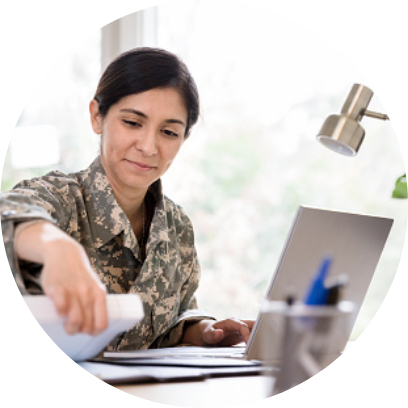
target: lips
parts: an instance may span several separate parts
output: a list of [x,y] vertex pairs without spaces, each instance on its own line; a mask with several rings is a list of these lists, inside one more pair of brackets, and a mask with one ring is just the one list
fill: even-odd
[[127,160],[128,163],[134,167],[140,170],[146,171],[151,170],[156,168],[156,166],[153,166],[145,163],[129,160]]

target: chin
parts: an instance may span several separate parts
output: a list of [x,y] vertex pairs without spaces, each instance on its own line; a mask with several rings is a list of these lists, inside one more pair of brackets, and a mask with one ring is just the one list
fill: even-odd
[[123,183],[129,187],[127,188],[135,189],[133,190],[145,189],[147,190],[152,183],[158,179],[141,180],[138,176],[136,181],[134,176],[130,178],[124,179],[123,178]]

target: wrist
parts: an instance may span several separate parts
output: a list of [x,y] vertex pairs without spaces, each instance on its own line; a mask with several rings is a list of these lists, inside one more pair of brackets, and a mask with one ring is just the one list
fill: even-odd
[[55,231],[51,234],[44,234],[44,238],[42,244],[42,258],[44,265],[51,260],[62,259],[68,256],[69,257],[81,259],[85,263],[87,263],[88,259],[85,251],[82,245],[73,238],[61,230],[60,231],[57,227],[57,231]]
[[17,226],[16,233],[14,237],[14,248],[17,258],[41,264],[45,263],[47,257],[54,256],[64,248],[80,246],[76,241],[53,224],[51,222],[39,220],[38,222],[31,222]]
[[40,263],[41,259],[40,251],[37,251],[37,248],[40,248],[42,244],[40,237],[41,232],[44,226],[49,221],[43,220],[34,220],[32,221],[22,222],[17,225],[14,232],[13,242],[14,251],[18,259],[23,259],[29,261]]

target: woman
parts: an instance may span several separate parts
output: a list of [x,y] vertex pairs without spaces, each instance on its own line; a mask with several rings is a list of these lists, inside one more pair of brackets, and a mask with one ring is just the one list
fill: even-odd
[[123,54],[110,64],[102,76],[89,108],[92,128],[101,138],[101,153],[86,170],[67,175],[56,171],[41,177],[19,183],[12,191],[2,194],[0,200],[3,232],[7,253],[17,283],[22,293],[44,293],[51,297],[59,314],[66,317],[66,331],[72,334],[79,332],[97,334],[107,328],[106,293],[137,293],[144,302],[145,317],[140,323],[113,341],[110,349],[137,349],[172,346],[182,343],[197,345],[232,345],[242,341],[248,341],[253,322],[230,319],[219,321],[198,309],[194,294],[198,286],[199,272],[192,225],[182,208],[163,195],[160,178],[169,168],[198,118],[199,102],[196,86],[186,66],[173,54],[160,49],[140,48]]

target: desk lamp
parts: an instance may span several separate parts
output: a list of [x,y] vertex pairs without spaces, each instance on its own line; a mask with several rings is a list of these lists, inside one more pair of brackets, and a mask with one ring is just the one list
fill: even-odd
[[[346,156],[355,156],[359,150],[364,138],[365,132],[363,128],[359,123],[363,116],[367,116],[384,120],[389,120],[388,115],[369,111],[367,108],[374,93],[368,88],[359,84],[354,84],[342,108],[340,115],[330,115],[325,121],[317,137],[318,141],[331,150]],[[406,173],[397,179],[392,195],[393,198],[408,198],[407,182]]]
[[389,120],[387,115],[370,111],[367,108],[374,93],[368,88],[359,84],[354,84],[342,108],[340,115],[330,115],[325,121],[317,137],[318,141],[328,148],[336,152],[346,156],[355,156],[357,153],[363,141],[365,133],[364,129],[359,123],[363,116],[367,116],[384,120]]

